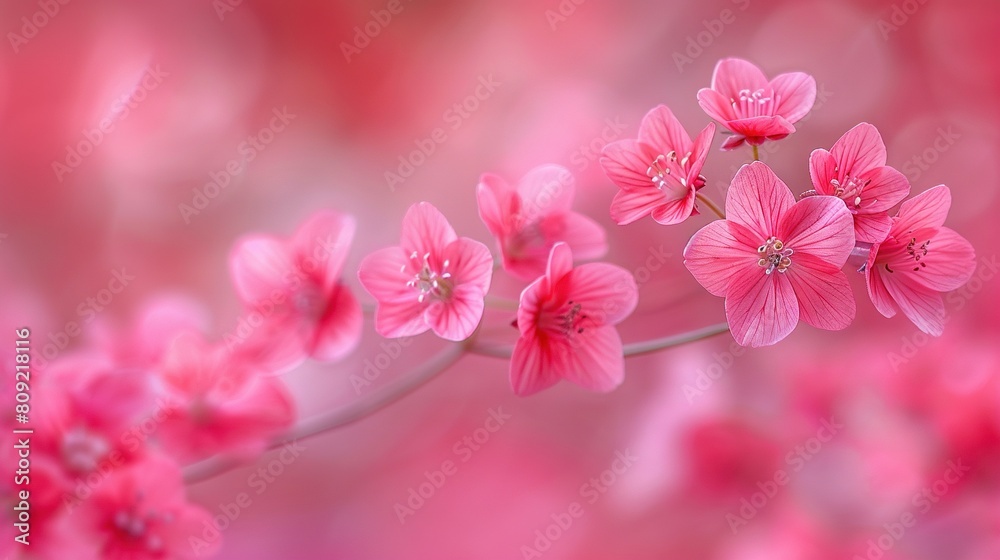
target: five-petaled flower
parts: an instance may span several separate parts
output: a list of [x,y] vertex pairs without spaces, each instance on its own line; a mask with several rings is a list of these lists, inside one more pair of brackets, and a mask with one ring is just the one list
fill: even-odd
[[710,88],[702,88],[697,95],[699,104],[708,115],[723,124],[733,135],[724,142],[722,149],[729,150],[737,148],[745,142],[757,146],[768,140],[779,140],[796,131],[793,124],[803,118],[813,106],[816,96],[816,84],[813,76],[800,72],[783,73],[769,81],[758,67],[748,61],[736,58],[727,58],[719,61],[714,70]]
[[679,223],[698,212],[695,203],[697,190],[704,186],[705,180],[701,173],[715,130],[715,125],[711,123],[703,129],[693,141],[670,110],[663,104],[648,112],[641,122],[638,139],[620,140],[604,146],[600,162],[608,176],[619,189],[611,204],[611,217],[620,225],[628,224],[648,215],[659,223],[666,225]]
[[375,330],[384,337],[401,337],[417,335],[430,329],[445,340],[458,341],[468,338],[478,326],[484,310],[484,299],[491,283],[493,262],[489,250],[480,242],[457,235],[445,217],[431,204],[424,202],[411,206],[404,217],[400,245],[379,250],[367,256],[360,265],[359,278],[364,287],[378,302],[375,318]]
[[587,263],[573,269],[571,248],[560,242],[551,250],[546,273],[521,293],[517,321],[520,336],[514,347],[510,369],[510,381],[516,394],[526,396],[551,386],[563,378],[591,390],[605,392],[616,388],[624,379],[624,359],[622,342],[615,326],[626,318],[636,308],[638,288],[632,275],[620,267],[606,263]]
[[543,165],[530,170],[513,189],[501,177],[489,173],[482,175],[477,190],[479,215],[491,233],[496,238],[504,269],[517,278],[531,281],[544,272],[552,245],[560,241],[568,243],[579,259],[599,258],[608,250],[604,229],[589,217],[571,210],[575,192],[574,178],[568,170],[558,165]]
[[797,202],[788,187],[764,163],[754,162],[741,168],[733,179],[726,201],[727,219],[714,221],[701,229],[692,237],[684,251],[685,264],[701,285],[715,296],[725,297],[727,318],[735,340],[742,345],[756,347],[774,344],[790,334],[800,318],[811,325],[828,330],[844,329],[853,319],[856,311],[848,280],[841,270],[855,245],[851,214],[842,202],[831,197],[809,197]]
[[933,336],[941,336],[945,320],[944,302],[941,293],[957,289],[969,281],[976,267],[974,249],[966,239],[943,225],[951,204],[950,190],[945,185],[939,185],[920,194],[902,204],[897,216],[892,219],[891,228],[884,242],[873,246],[865,271],[869,295],[877,309],[886,317],[893,317],[899,309],[922,331]]
[[855,235],[858,242],[881,243],[888,235],[892,222],[887,211],[903,200],[909,194],[910,186],[905,176],[897,170],[886,165],[886,149],[879,132],[872,124],[860,123],[843,135],[833,146],[831,150],[815,149],[810,156],[810,172],[815,194],[835,196],[842,199],[854,216]]

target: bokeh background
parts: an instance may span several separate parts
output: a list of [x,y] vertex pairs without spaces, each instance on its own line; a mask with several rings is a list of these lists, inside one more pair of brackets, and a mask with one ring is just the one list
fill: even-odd
[[[612,2],[593,0],[465,2],[455,0],[333,1],[67,1],[33,31],[24,28],[43,3],[18,1],[0,4],[0,110],[0,302],[4,326],[28,324],[44,343],[123,267],[136,278],[93,321],[126,327],[150,298],[173,293],[203,305],[212,335],[231,330],[242,311],[229,281],[227,257],[234,240],[248,231],[287,235],[314,210],[328,207],[355,215],[360,227],[348,261],[347,283],[368,302],[353,273],[364,254],[398,240],[400,218],[411,203],[424,200],[437,204],[461,234],[493,244],[476,213],[474,190],[479,174],[491,170],[513,181],[539,163],[565,164],[578,177],[577,207],[607,226],[611,248],[608,258],[640,277],[640,308],[621,328],[626,341],[646,339],[724,321],[722,300],[705,293],[683,268],[681,250],[707,216],[667,229],[648,220],[618,228],[607,215],[614,190],[596,162],[603,143],[635,136],[642,114],[658,103],[668,104],[692,134],[709,122],[694,99],[721,56],[748,57],[771,75],[796,69],[814,74],[820,89],[816,107],[791,138],[766,147],[761,157],[797,192],[809,187],[807,155],[863,120],[878,126],[888,147],[889,161],[910,179],[914,194],[945,182],[955,195],[948,223],[975,244],[979,267],[969,286],[947,297],[949,321],[944,336],[929,340],[904,318],[884,319],[870,306],[860,277],[853,278],[859,313],[850,329],[832,334],[803,325],[774,348],[742,351],[727,335],[629,361],[626,383],[610,395],[595,395],[565,383],[526,400],[512,396],[503,360],[471,355],[404,400],[352,426],[301,442],[302,452],[284,463],[277,452],[189,488],[191,499],[217,515],[242,492],[253,499],[225,529],[219,558],[457,559],[464,558],[935,559],[991,560],[1000,557],[1000,375],[997,261],[1000,87],[1000,9],[995,0],[743,0]],[[306,365],[285,376],[303,418],[379,394],[444,345],[428,333],[405,347],[385,345],[367,322],[362,346],[342,363]],[[728,181],[750,153],[713,151],[705,170],[708,193],[721,202]],[[490,311],[486,335],[503,344],[514,340],[510,313]],[[411,170],[400,164],[437,129],[446,137]],[[350,379],[374,362],[386,365],[372,382],[359,387]],[[429,497],[427,484],[447,460],[457,467]],[[281,472],[259,490],[248,478],[268,465]],[[521,285],[500,275],[495,291],[515,298]],[[263,134],[276,111],[289,116],[283,130]],[[493,413],[510,417],[494,433],[482,430]],[[250,134],[268,141],[250,157],[245,142]],[[91,343],[87,332],[71,338],[67,353]],[[205,187],[219,175],[226,188]]]

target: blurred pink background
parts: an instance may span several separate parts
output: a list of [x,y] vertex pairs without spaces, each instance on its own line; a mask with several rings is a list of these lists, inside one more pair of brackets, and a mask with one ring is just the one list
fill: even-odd
[[[831,144],[858,121],[875,123],[885,139],[891,164],[910,178],[914,194],[945,182],[955,197],[948,224],[973,242],[980,266],[969,285],[946,297],[949,321],[944,336],[930,340],[904,318],[883,319],[868,302],[861,276],[852,275],[859,317],[846,331],[831,333],[802,326],[774,348],[743,351],[727,335],[630,361],[624,386],[601,396],[564,383],[529,399],[512,395],[505,361],[471,355],[410,397],[368,419],[190,487],[188,495],[215,515],[225,515],[243,492],[251,499],[224,528],[219,558],[383,559],[512,558],[887,559],[992,559],[1000,557],[1000,324],[997,271],[1000,93],[1000,10],[994,0],[603,2],[596,0],[298,2],[157,0],[145,2],[7,2],[0,6],[0,29],[8,34],[0,59],[0,289],[5,326],[31,326],[39,349],[124,267],[135,279],[94,317],[125,328],[150,297],[177,293],[204,304],[215,337],[232,329],[241,311],[228,276],[227,255],[234,241],[247,231],[287,235],[315,209],[330,208],[356,215],[360,226],[347,265],[347,283],[367,303],[354,273],[365,254],[398,240],[400,220],[408,205],[426,199],[442,210],[460,234],[494,245],[476,212],[474,191],[479,175],[490,170],[514,181],[538,163],[561,163],[578,176],[577,208],[606,225],[612,249],[607,259],[635,272],[640,282],[640,308],[620,329],[630,342],[724,321],[723,301],[704,292],[682,266],[682,246],[707,216],[666,228],[648,220],[618,228],[607,215],[614,189],[596,161],[607,141],[635,136],[643,113],[666,103],[692,134],[709,122],[694,98],[722,56],[746,57],[772,75],[794,69],[814,74],[820,91],[813,111],[789,139],[765,146],[761,157],[797,192],[808,189],[808,153]],[[309,364],[285,376],[303,418],[361,399],[391,385],[444,344],[428,333],[404,348],[376,336],[368,318],[361,348],[336,365]],[[705,171],[707,193],[717,200],[749,150],[712,150]],[[486,334],[499,342],[513,343],[512,315],[490,311]],[[513,298],[523,286],[499,273],[494,291]],[[382,369],[369,386],[351,381],[371,363]],[[28,24],[44,3],[55,13]],[[86,332],[69,340],[74,349],[89,343]],[[410,155],[422,145],[434,147],[429,155]]]

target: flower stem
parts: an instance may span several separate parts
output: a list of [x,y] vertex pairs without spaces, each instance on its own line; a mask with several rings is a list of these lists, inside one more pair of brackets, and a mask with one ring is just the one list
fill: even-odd
[[759,161],[759,149],[757,145],[752,145],[752,149],[753,157],[754,161]]
[[724,211],[716,204],[709,198],[705,195],[699,192],[696,196],[696,199],[704,204],[714,213],[721,219],[725,219],[726,217]]
[[[446,370],[463,356],[470,342],[450,346],[396,384],[379,392],[371,398],[362,400],[302,421],[285,433],[271,441],[266,448],[270,450],[351,424],[367,417],[409,394]],[[218,455],[184,469],[184,481],[189,484],[200,482],[221,474],[245,463],[230,457]]]
[[[693,342],[729,331],[728,323],[718,323],[704,328],[655,339],[623,345],[623,356],[637,356]],[[471,353],[505,359],[511,358],[514,347],[506,346],[495,346],[479,344],[473,344],[467,349]]]
[[517,301],[497,296],[491,293],[487,293],[485,297],[485,304],[487,307],[499,310],[512,311],[517,311],[519,307],[519,302]]

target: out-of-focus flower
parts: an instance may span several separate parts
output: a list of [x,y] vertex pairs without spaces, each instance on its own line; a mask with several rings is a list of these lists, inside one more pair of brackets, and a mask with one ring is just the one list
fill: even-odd
[[562,378],[594,391],[607,392],[617,387],[624,379],[624,359],[621,339],[614,325],[624,320],[637,306],[638,288],[632,275],[620,267],[606,263],[588,263],[573,269],[572,251],[566,244],[558,243],[552,248],[546,273],[522,291],[517,317],[520,336],[514,347],[510,369],[510,380],[516,394],[526,396],[551,386]]
[[74,551],[73,558],[115,558],[141,560],[205,557],[213,554],[220,544],[219,539],[206,540],[199,538],[205,527],[213,524],[210,515],[203,508],[187,503],[180,471],[176,464],[164,457],[151,454],[142,461],[131,466],[112,472],[104,483],[98,487],[80,510],[80,523],[75,523],[74,528],[84,533],[93,547],[92,556],[85,555],[84,551]]
[[308,356],[323,361],[337,360],[352,351],[360,340],[363,316],[360,304],[341,280],[341,274],[355,230],[354,218],[330,211],[321,211],[306,221],[289,240],[283,240],[267,235],[251,235],[240,240],[234,248],[230,260],[230,269],[236,291],[246,306],[263,318],[263,323],[241,342],[240,349],[259,360],[266,367],[282,371],[298,365]]
[[628,224],[650,214],[658,223],[666,225],[679,223],[698,212],[695,203],[696,191],[705,185],[705,180],[701,173],[715,130],[715,125],[711,122],[693,141],[670,110],[665,105],[659,105],[647,113],[641,122],[638,139],[620,140],[604,146],[600,162],[607,175],[620,190],[611,203],[611,217],[620,225]]
[[470,238],[458,237],[446,218],[431,204],[424,202],[411,206],[404,217],[400,245],[379,250],[366,257],[360,265],[359,278],[364,287],[378,302],[375,318],[375,330],[384,337],[402,337],[420,334],[430,329],[442,338],[456,342],[468,338],[477,327],[484,311],[484,299],[492,281],[492,258],[486,246]]
[[599,258],[608,250],[604,229],[593,220],[570,209],[576,192],[573,175],[566,168],[556,165],[543,165],[530,170],[513,189],[499,176],[485,173],[481,178],[477,190],[479,215],[495,238],[502,256],[504,270],[523,280],[533,280],[543,273],[552,246],[558,241],[567,242],[579,259]]
[[167,353],[159,373],[163,386],[162,424],[155,435],[167,452],[182,462],[203,458],[216,453],[228,453],[251,456],[262,451],[270,438],[291,425],[295,417],[294,404],[280,378],[265,375],[247,356],[230,352],[223,346],[206,344],[198,335],[186,334],[177,338]]
[[865,271],[869,295],[877,309],[886,317],[893,317],[899,309],[923,332],[935,336],[942,335],[945,318],[945,311],[942,293],[957,289],[970,279],[976,267],[974,249],[964,237],[943,225],[951,205],[951,194],[947,186],[940,185],[922,193],[903,203],[897,215],[892,218],[891,228],[884,242],[873,246]]
[[697,232],[684,250],[685,264],[701,285],[714,295],[726,298],[726,314],[733,336],[738,343],[755,347],[774,344],[791,333],[800,318],[814,327],[830,330],[844,329],[854,319],[856,308],[846,276],[841,270],[855,244],[851,215],[842,202],[829,197],[810,197],[796,202],[789,188],[764,163],[754,162],[741,168],[734,178],[726,200],[727,219],[714,221]]
[[725,150],[735,149],[745,142],[754,145],[761,145],[764,141],[782,139],[795,131],[793,124],[805,116],[813,106],[816,96],[816,84],[813,76],[800,72],[780,74],[768,82],[761,69],[746,60],[735,58],[727,58],[719,61],[714,70],[710,88],[702,88],[698,93],[699,104],[708,115],[721,123],[734,134],[721,146]]
[[816,194],[835,196],[842,199],[854,216],[855,237],[858,242],[881,243],[888,234],[892,222],[887,211],[900,202],[909,194],[910,186],[905,176],[897,170],[886,165],[886,149],[879,132],[872,124],[860,123],[843,135],[833,146],[831,150],[815,149],[810,156],[810,174]]

